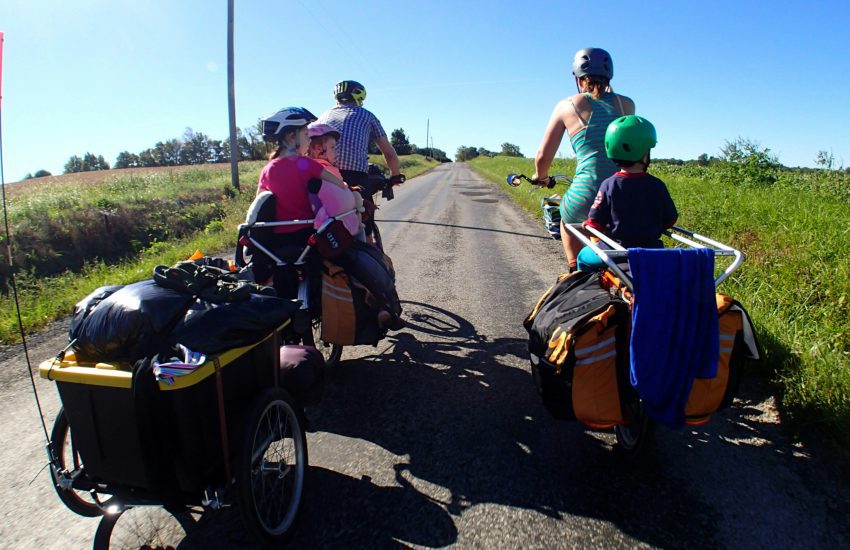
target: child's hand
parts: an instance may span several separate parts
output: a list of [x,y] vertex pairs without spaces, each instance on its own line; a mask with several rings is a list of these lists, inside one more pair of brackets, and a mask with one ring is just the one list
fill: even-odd
[[355,199],[355,207],[357,211],[361,213],[365,212],[365,209],[362,196],[359,192],[353,190],[353,194]]

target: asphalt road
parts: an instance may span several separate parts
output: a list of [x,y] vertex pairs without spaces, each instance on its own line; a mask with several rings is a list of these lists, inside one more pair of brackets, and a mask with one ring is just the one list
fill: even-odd
[[[375,347],[347,348],[319,406],[308,412],[313,431],[308,436],[311,470],[300,524],[292,545],[299,548],[390,548],[455,546],[465,548],[637,548],[785,548],[850,546],[850,489],[822,455],[788,439],[766,385],[752,378],[744,380],[741,399],[704,427],[676,432],[659,427],[653,448],[640,464],[625,464],[612,452],[613,434],[585,432],[579,424],[554,421],[543,409],[530,375],[521,320],[564,266],[560,244],[549,239],[540,222],[523,213],[493,185],[482,180],[462,164],[446,164],[397,188],[395,201],[381,204],[377,215],[388,254],[393,258],[408,326]],[[98,521],[80,518],[64,508],[54,494],[45,470],[44,440],[19,347],[0,349],[0,426],[5,444],[0,448],[0,548],[89,548]],[[251,548],[233,510],[213,515],[183,546]],[[31,340],[31,358],[35,363],[56,353],[67,339],[63,323]],[[49,427],[59,403],[53,387],[39,379],[38,384]]]

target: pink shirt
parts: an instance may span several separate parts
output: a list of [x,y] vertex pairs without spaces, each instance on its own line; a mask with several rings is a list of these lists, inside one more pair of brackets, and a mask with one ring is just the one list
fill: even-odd
[[[321,204],[320,209],[316,212],[314,226],[316,228],[326,221],[328,217],[335,217],[339,214],[355,208],[355,198],[353,192],[347,188],[343,189],[329,182],[323,182],[318,194]],[[360,212],[355,212],[340,218],[348,231],[353,235],[357,235],[361,228],[361,221]],[[322,158],[316,161],[332,172],[339,171]]]
[[[263,169],[259,177],[258,191],[268,190],[274,193],[276,201],[276,220],[283,221],[314,218],[314,213],[308,195],[308,180],[321,177],[324,167],[313,159],[301,156],[280,157],[269,162]],[[302,230],[310,224],[274,228],[276,233],[284,233]]]

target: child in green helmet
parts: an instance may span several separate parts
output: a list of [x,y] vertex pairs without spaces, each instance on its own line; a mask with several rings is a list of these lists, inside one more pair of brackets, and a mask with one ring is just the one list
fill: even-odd
[[[661,235],[676,223],[678,216],[677,210],[663,181],[647,173],[650,162],[650,151],[657,143],[655,127],[647,120],[634,114],[618,118],[611,122],[606,131],[605,138],[606,155],[621,169],[612,176],[602,182],[584,225],[603,232],[625,248],[662,248]],[[604,268],[606,263],[588,247],[584,247],[579,253],[577,258],[578,270],[588,270]]]

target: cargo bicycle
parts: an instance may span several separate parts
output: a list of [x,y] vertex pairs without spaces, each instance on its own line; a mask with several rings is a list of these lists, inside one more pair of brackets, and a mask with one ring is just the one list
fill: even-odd
[[[592,430],[613,430],[616,438],[615,450],[626,457],[637,457],[650,445],[656,424],[647,412],[644,399],[630,382],[629,371],[631,317],[635,286],[628,259],[638,249],[626,249],[602,232],[579,224],[564,224],[565,229],[604,260],[605,270],[565,274],[545,293],[524,323],[529,333],[529,349],[533,377],[545,407],[553,417],[564,420],[578,420]],[[751,324],[743,307],[727,296],[716,292],[720,348],[716,376],[694,379],[684,409],[686,425],[701,425],[707,423],[714,412],[730,405],[737,392],[745,358],[757,359],[759,354]],[[729,257],[732,262],[713,279],[714,288],[728,278],[744,261],[744,254],[732,247],[679,226],[675,226],[666,232],[666,236],[685,249],[711,249],[713,257]],[[543,325],[546,315],[559,318],[556,324]]]

